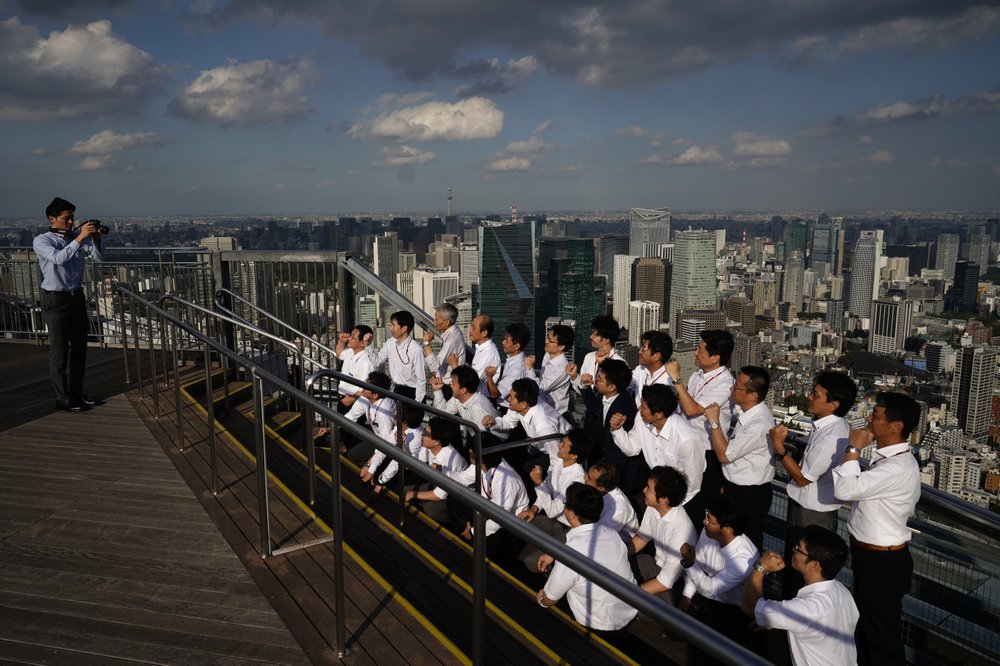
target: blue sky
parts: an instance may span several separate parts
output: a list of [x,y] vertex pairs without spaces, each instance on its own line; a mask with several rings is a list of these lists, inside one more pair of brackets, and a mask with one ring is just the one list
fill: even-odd
[[677,210],[998,210],[1000,201],[1000,3],[927,0],[604,1],[528,0],[296,0],[278,1],[0,0],[0,216],[34,216],[56,194],[76,202],[82,215],[289,214],[410,211],[443,212],[448,185],[454,188],[455,210],[588,211],[667,206]]

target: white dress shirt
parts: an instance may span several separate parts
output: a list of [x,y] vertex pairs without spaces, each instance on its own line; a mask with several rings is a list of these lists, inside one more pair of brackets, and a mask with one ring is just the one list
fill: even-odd
[[451,379],[452,369],[448,361],[450,354],[456,354],[458,361],[458,365],[463,365],[465,361],[466,351],[465,341],[461,330],[458,326],[452,325],[440,334],[442,344],[438,353],[425,356],[426,368],[432,373],[436,373],[447,384]]
[[656,579],[670,590],[684,571],[680,561],[680,548],[686,543],[696,543],[698,534],[686,511],[679,507],[672,508],[662,516],[655,508],[647,506],[637,535],[645,541],[652,541],[655,546],[655,560],[660,569]]
[[[636,617],[637,611],[613,595],[558,561],[554,564],[543,591],[549,599],[557,600],[565,596],[576,621],[582,625],[593,629],[610,631],[622,629]],[[635,582],[629,563],[626,546],[612,529],[598,523],[591,523],[571,529],[567,534],[566,545],[627,580]]]
[[800,464],[801,474],[812,483],[801,487],[791,479],[787,486],[787,495],[804,508],[815,511],[837,511],[843,502],[837,499],[834,492],[832,470],[840,461],[848,444],[850,427],[844,418],[834,415],[829,415],[814,422],[814,429],[810,434]]
[[744,585],[760,555],[758,549],[746,535],[737,536],[730,544],[723,548],[703,530],[696,547],[695,563],[687,569],[683,596],[692,598],[695,592],[706,598],[729,604],[739,605],[741,601]]
[[[688,380],[686,387],[687,392],[695,402],[703,407],[716,402],[720,407],[720,428],[727,433],[732,416],[731,387],[734,383],[734,379],[727,366],[721,366],[716,369],[707,373],[700,369],[693,373]],[[710,437],[711,433],[707,418],[703,414],[690,419],[692,423],[704,431],[705,435],[703,439],[705,450],[711,449]]]
[[362,415],[366,416],[368,423],[375,434],[391,444],[395,444],[395,418],[396,406],[394,400],[387,398],[381,398],[371,403],[366,397],[361,396],[354,403],[351,408],[345,416],[356,423]]
[[[592,383],[588,386],[592,388],[596,378],[598,367],[597,356],[597,351],[590,351],[584,358],[582,362],[578,367],[576,379],[572,380],[571,385],[579,392],[583,386],[582,383],[582,376],[586,374],[592,376]],[[613,347],[608,356],[605,360],[615,359],[625,361],[625,360]]]
[[[498,419],[499,415],[496,409],[490,401],[480,393],[476,393],[463,403],[455,396],[445,401],[441,390],[434,390],[433,395],[433,406],[436,408],[477,424],[479,431],[483,429],[482,422],[485,415]],[[507,440],[507,433],[497,431],[494,435],[503,440]]]
[[615,530],[622,538],[623,542],[630,542],[632,538],[638,531],[638,521],[636,513],[631,503],[619,487],[604,495],[604,502],[601,517],[599,522]]
[[492,339],[489,339],[484,342],[475,344],[475,350],[471,365],[480,378],[480,392],[489,399],[491,397],[486,384],[485,371],[486,367],[500,367],[500,356],[496,346]]
[[667,385],[672,387],[674,384],[672,379],[666,369],[665,365],[652,374],[645,366],[637,365],[632,372],[632,380],[629,391],[634,394],[636,407],[640,406],[642,395],[642,390],[647,386],[657,384]]
[[[443,473],[453,477],[465,471],[469,466],[465,460],[453,447],[445,445],[441,448],[438,453],[429,456],[428,464],[436,464],[440,466]],[[439,487],[435,487],[432,492],[442,500],[447,498],[448,493]]]
[[[342,361],[341,372],[361,381],[367,381],[368,377],[375,369],[376,356],[370,348],[364,348],[359,354],[349,348],[345,348],[338,357]],[[338,384],[338,392],[345,396],[356,396],[362,388],[343,381]]]
[[862,472],[858,461],[847,461],[833,470],[833,479],[837,499],[854,502],[848,522],[848,532],[857,540],[871,545],[888,546],[903,544],[911,539],[912,534],[907,525],[908,518],[912,516],[921,493],[919,466],[906,442],[877,449],[869,468]]
[[726,450],[726,456],[729,462],[722,465],[722,471],[725,478],[732,483],[741,486],[755,486],[768,483],[774,478],[773,449],[769,440],[769,431],[775,424],[773,414],[766,404],[761,402],[740,415],[731,439]]
[[[417,428],[405,428],[404,433],[403,447],[410,455],[425,463],[429,462],[430,456],[428,451],[421,446],[422,428]],[[378,478],[378,484],[384,485],[394,478],[398,470],[398,463],[394,460],[390,460]],[[369,471],[374,472],[380,467],[387,456],[376,448],[368,464]],[[392,443],[396,442],[396,428],[393,428],[392,437]]]
[[513,382],[524,377],[530,377],[527,370],[524,362],[525,356],[523,352],[516,353],[518,354],[508,356],[505,361],[501,372],[495,384],[499,394],[496,401],[503,406],[508,406],[508,398]]
[[659,432],[654,427],[637,418],[631,431],[627,432],[622,428],[612,431],[613,441],[625,455],[636,456],[641,452],[650,468],[658,466],[668,466],[680,471],[686,478],[688,487],[684,502],[685,504],[699,492],[706,465],[705,454],[702,444],[703,434],[691,422],[681,415],[671,415]]
[[542,484],[536,486],[536,500],[534,504],[546,516],[557,520],[569,528],[569,523],[563,514],[567,488],[573,483],[584,482],[585,471],[579,463],[574,463],[565,467],[563,460],[558,458],[551,461],[546,478]]
[[860,615],[853,598],[847,588],[835,579],[811,584],[801,588],[795,598],[785,601],[779,601],[760,598],[755,607],[755,619],[758,626],[767,629],[786,630],[793,663],[797,666],[851,666],[857,664],[857,653],[855,639],[855,629]]
[[387,341],[380,350],[377,361],[378,366],[388,361],[389,373],[395,385],[401,385],[415,388],[417,401],[423,401],[426,393],[426,370],[421,346],[412,337],[408,337],[402,342],[397,342],[394,338]]
[[[482,471],[480,490],[481,495],[506,511],[516,516],[527,509],[529,505],[529,499],[525,485],[521,477],[509,464],[506,460],[502,460],[496,467]],[[475,466],[469,465],[465,470],[451,475],[456,480],[466,485],[475,484]],[[486,520],[486,537],[494,534],[500,529],[500,525],[492,520]]]
[[535,443],[535,446],[546,451],[552,460],[557,458],[556,452],[563,435],[570,430],[570,425],[563,417],[547,404],[540,402],[534,406],[530,407],[523,416],[511,409],[503,416],[495,420],[495,424],[489,429],[493,432],[510,431],[520,423],[524,427],[528,439],[540,436],[552,434],[556,435],[550,440]]
[[569,395],[570,379],[565,369],[568,364],[565,354],[558,354],[555,358],[551,358],[547,353],[542,360],[541,370],[539,378],[539,385],[540,397],[545,396],[546,400],[558,413],[563,414],[569,410]]

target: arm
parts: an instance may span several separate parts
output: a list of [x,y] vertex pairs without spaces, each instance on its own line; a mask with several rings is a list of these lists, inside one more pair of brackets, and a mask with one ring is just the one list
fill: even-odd
[[[788,427],[782,424],[773,427],[770,431],[775,454],[786,471],[797,486],[802,487],[809,485],[812,481],[804,476],[799,465],[788,453],[784,446],[788,431]],[[803,454],[803,462],[806,460]]]
[[[713,449],[720,463],[727,464],[730,460],[727,455],[727,451],[729,444],[720,426],[710,430],[710,438]],[[717,403],[712,403],[704,408],[704,413],[710,424],[719,424],[721,409]]]
[[[433,332],[428,330],[423,334],[423,353],[427,368],[432,373],[436,373],[441,365],[441,359],[438,355],[434,353],[432,346],[430,344],[434,338]],[[441,354],[444,354],[444,358],[447,358],[443,344]]]
[[613,442],[624,454],[631,457],[639,454],[642,450],[642,436],[640,428],[633,425],[632,431],[626,431],[624,427],[626,420],[625,414],[615,413],[609,420],[609,424]]
[[494,366],[489,366],[484,369],[484,373],[487,389],[491,397],[496,398],[501,397],[500,392],[495,383],[494,378],[498,368]]
[[668,374],[673,382],[678,398],[682,412],[688,417],[691,418],[704,414],[704,408],[691,397],[687,390],[686,384],[680,376],[680,366],[679,362],[675,360],[671,360],[666,365]]
[[[751,573],[743,592],[740,608],[743,613],[751,617],[755,615],[754,610],[758,600],[763,597],[763,588],[765,576],[756,566]],[[757,565],[770,573],[775,573],[785,568],[785,563],[782,557],[776,553],[767,551],[761,558]]]
[[35,238],[33,244],[33,248],[37,256],[42,259],[49,261],[56,265],[62,265],[71,260],[82,246],[78,240],[70,241],[64,248],[58,249],[54,241],[50,240],[47,235],[43,235]]

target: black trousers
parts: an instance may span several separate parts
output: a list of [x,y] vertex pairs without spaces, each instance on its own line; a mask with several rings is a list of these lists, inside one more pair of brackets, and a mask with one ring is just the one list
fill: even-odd
[[910,591],[913,571],[913,559],[908,547],[895,551],[872,551],[859,548],[852,543],[851,552],[854,579],[853,594],[860,616],[856,632],[858,661],[861,666],[905,665],[906,661],[902,637],[902,597]]
[[50,349],[49,356],[50,379],[57,398],[62,401],[80,399],[83,393],[83,386],[86,363],[88,330],[89,326],[85,297],[81,293],[76,295],[43,293],[41,299],[43,315],[48,328]]
[[771,482],[759,485],[749,486],[737,485],[723,478],[723,489],[725,494],[734,498],[742,507],[747,516],[747,521],[745,533],[762,554],[763,552],[763,540],[764,522],[769,512],[772,500]]

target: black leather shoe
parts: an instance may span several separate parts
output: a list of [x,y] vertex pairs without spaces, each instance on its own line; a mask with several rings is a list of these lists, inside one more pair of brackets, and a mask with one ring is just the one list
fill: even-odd
[[80,395],[79,402],[86,406],[91,407],[100,406],[106,403],[102,400],[98,399],[94,400],[89,399],[86,395]]
[[57,407],[62,410],[75,413],[89,411],[91,407],[79,401],[73,400],[57,400]]

